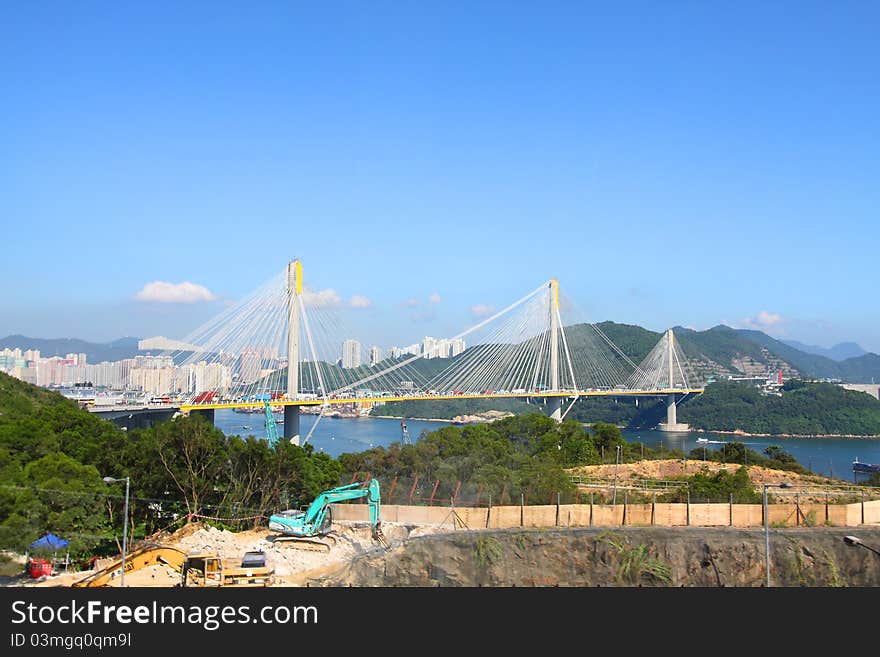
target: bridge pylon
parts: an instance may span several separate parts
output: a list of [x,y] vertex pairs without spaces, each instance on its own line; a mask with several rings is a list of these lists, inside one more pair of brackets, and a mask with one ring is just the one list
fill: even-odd
[[[299,360],[300,314],[303,285],[302,276],[302,266],[300,260],[294,260],[288,263],[287,274],[288,334],[287,345],[288,349],[287,384],[287,400],[296,400],[298,396],[299,372]],[[295,405],[284,405],[284,438],[297,445],[299,444],[300,422],[300,407]]]
[[[669,390],[676,389],[675,374],[675,369],[677,362],[680,368],[675,350],[675,339],[673,329],[668,329],[664,336],[666,352],[665,364],[667,369],[667,385]],[[658,429],[667,432],[685,432],[690,430],[689,424],[677,422],[677,413],[676,396],[674,392],[666,396],[667,412],[667,422],[658,424]],[[683,381],[683,385],[687,387],[686,381]]]
[[[559,364],[559,285],[558,280],[554,278],[549,281],[550,292],[549,299],[550,325],[550,357],[549,361],[550,371],[550,390],[557,393],[560,389]],[[552,397],[549,404],[550,416],[557,422],[562,422],[562,405],[563,401],[561,397]]]

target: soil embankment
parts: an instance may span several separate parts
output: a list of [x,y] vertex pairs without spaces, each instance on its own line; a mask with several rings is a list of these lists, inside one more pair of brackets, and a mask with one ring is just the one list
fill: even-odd
[[[393,544],[389,550],[376,550],[357,556],[334,573],[308,580],[312,586],[638,586],[756,587],[765,585],[764,534],[762,530],[726,528],[628,528],[609,529],[533,529],[464,531],[419,537]],[[863,548],[847,545],[842,538],[853,530],[831,528],[771,530],[771,569],[773,586],[880,586],[880,557]],[[859,528],[858,535],[866,544],[880,546],[880,528]]]

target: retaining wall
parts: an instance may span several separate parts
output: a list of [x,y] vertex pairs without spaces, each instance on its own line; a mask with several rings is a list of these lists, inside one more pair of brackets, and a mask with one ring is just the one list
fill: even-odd
[[[581,504],[475,507],[396,505],[383,505],[381,511],[382,521],[404,524],[476,528],[548,527],[559,526],[577,527],[598,526],[719,526],[756,527],[764,525],[764,513],[762,504],[688,503],[624,504]],[[769,504],[768,525],[791,527],[820,525],[843,526],[880,525],[880,499],[843,505],[823,504]],[[332,504],[333,519],[351,521],[369,521],[368,506],[362,503]]]

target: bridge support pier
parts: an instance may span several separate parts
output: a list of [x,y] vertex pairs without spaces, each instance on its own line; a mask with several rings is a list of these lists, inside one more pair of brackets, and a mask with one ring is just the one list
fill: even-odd
[[194,415],[199,415],[205,418],[209,422],[213,425],[215,421],[215,409],[211,408],[207,409],[194,409],[189,412]]
[[673,432],[685,432],[690,430],[689,424],[677,423],[677,412],[676,399],[674,394],[670,394],[666,396],[667,410],[667,423],[659,423],[658,428],[660,431]]
[[297,405],[284,405],[284,438],[296,445],[300,445],[299,433],[300,435],[300,407]]
[[562,419],[562,413],[563,397],[551,397],[548,404],[550,412],[548,415],[558,423],[561,423]]

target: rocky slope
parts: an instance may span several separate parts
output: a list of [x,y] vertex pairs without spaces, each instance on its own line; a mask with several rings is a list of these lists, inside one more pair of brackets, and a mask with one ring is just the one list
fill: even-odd
[[[619,586],[758,587],[765,582],[764,531],[751,529],[623,528],[613,530],[579,529],[468,531],[412,538],[393,544],[388,551],[374,550],[356,557],[334,573],[309,581],[310,586]],[[771,567],[774,586],[880,586],[880,557],[863,548],[848,546],[842,538],[854,532],[868,545],[880,546],[880,527],[859,529],[825,528],[771,530]]]

